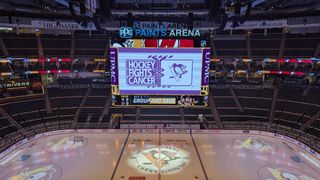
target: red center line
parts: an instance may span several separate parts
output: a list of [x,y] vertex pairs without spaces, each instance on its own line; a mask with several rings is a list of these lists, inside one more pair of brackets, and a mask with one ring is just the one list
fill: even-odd
[[159,131],[159,151],[158,155],[159,153],[159,159],[158,157],[159,162],[158,175],[158,180],[161,180],[161,131]]

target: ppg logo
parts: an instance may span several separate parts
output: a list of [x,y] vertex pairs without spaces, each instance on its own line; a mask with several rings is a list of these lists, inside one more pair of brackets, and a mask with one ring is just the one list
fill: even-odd
[[133,36],[133,29],[130,27],[121,27],[120,30],[119,34],[120,32],[120,37],[123,38],[132,38]]

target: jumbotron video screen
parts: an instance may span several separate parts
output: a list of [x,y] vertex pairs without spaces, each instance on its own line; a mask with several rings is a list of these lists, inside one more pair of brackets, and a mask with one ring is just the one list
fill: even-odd
[[114,105],[146,105],[150,104],[157,105],[181,105],[182,101],[191,105],[205,105],[206,98],[209,80],[210,48],[111,48],[110,54],[111,70],[112,92]]

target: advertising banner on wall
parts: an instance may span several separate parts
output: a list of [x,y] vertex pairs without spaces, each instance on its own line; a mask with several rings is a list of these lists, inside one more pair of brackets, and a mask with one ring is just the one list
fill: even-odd
[[282,19],[284,20],[268,20],[262,21],[264,20],[258,21],[247,21],[240,25],[236,27],[233,27],[233,22],[228,22],[226,25],[225,30],[238,29],[264,29],[277,28],[281,28],[288,27],[288,24],[286,19]]
[[0,88],[9,88],[7,89],[14,88],[29,87],[31,86],[30,80],[18,79],[10,79],[12,80],[4,81],[0,82]]
[[202,69],[202,76],[201,85],[204,86],[208,86],[209,84],[209,77],[210,61],[210,50],[209,48],[205,48],[204,50],[203,48]]
[[164,29],[168,30],[175,29],[187,29],[188,27],[188,25],[183,23],[170,22],[166,22],[148,21],[134,21],[133,26],[134,29]]
[[111,81],[111,85],[118,85],[118,78],[119,80],[118,75],[118,49],[116,48],[110,48],[110,73]]
[[94,23],[87,23],[87,27],[82,26],[82,25],[75,22],[51,21],[33,20],[32,19],[31,24],[34,28],[45,29],[50,29],[67,30],[96,30]]

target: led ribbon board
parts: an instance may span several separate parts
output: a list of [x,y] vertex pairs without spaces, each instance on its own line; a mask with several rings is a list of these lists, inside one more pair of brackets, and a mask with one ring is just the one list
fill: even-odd
[[119,95],[186,95],[184,94],[192,95],[200,95],[201,87],[208,85],[208,67],[210,59],[210,49],[193,48],[173,49],[147,48],[144,49],[140,48],[111,48],[110,56],[111,68],[111,77],[112,85],[116,85],[119,86]]

